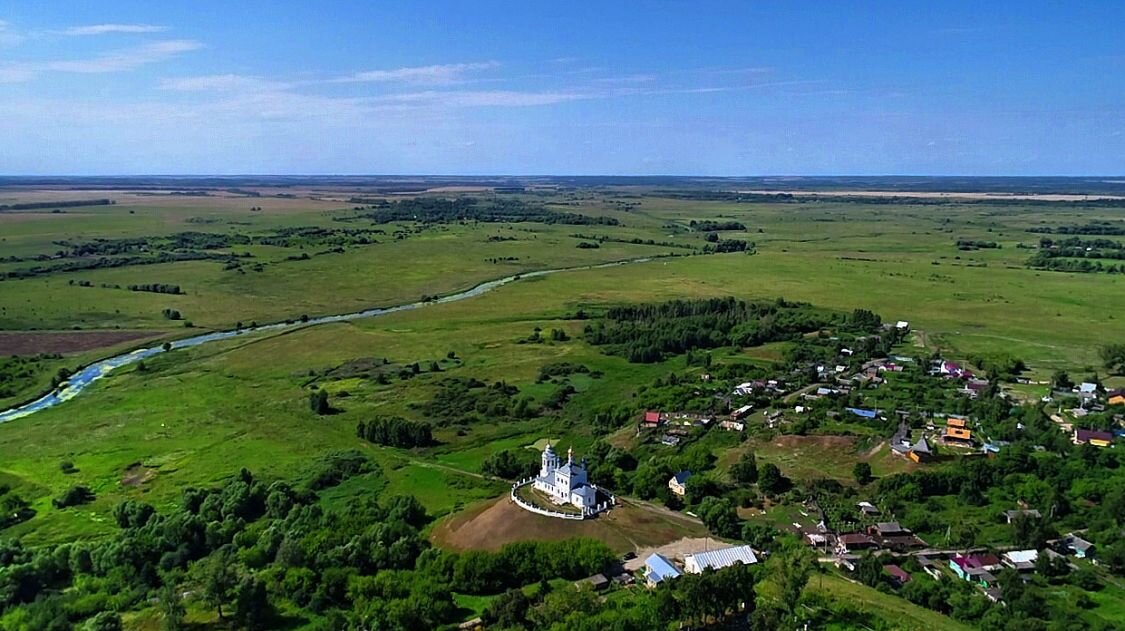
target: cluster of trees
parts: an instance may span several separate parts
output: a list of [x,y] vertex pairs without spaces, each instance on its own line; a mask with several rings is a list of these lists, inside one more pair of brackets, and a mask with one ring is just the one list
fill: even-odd
[[490,455],[482,461],[481,470],[484,474],[512,480],[521,480],[535,474],[539,469],[540,463],[538,453],[528,449],[504,449]]
[[0,357],[0,398],[11,397],[34,385],[39,375],[47,369],[48,362],[62,358],[57,354],[40,354],[33,356],[10,356]]
[[730,220],[722,221],[704,220],[700,221],[692,220],[689,224],[692,229],[699,232],[736,231],[746,231],[746,226],[738,221]]
[[1075,248],[1099,250],[1116,250],[1125,249],[1125,243],[1108,239],[1084,239],[1080,237],[1071,237],[1060,239],[1053,239],[1046,237],[1042,237],[1039,242],[1039,248],[1044,249],[1052,249],[1056,248],[1063,249]]
[[533,204],[516,199],[496,198],[485,200],[473,197],[460,197],[452,199],[418,197],[391,202],[380,200],[376,205],[376,210],[365,216],[376,223],[415,222],[440,224],[466,221],[510,223],[529,222],[576,225],[619,225],[617,218],[551,211],[542,205]]
[[30,202],[10,204],[0,204],[0,211],[9,211],[46,209],[69,208],[91,206],[114,205],[115,201],[111,199],[91,199],[87,200],[58,201],[52,202]]
[[[316,570],[326,570],[337,561],[363,561],[373,571],[382,566],[408,567],[426,545],[416,531],[425,523],[425,513],[413,498],[390,498],[382,503],[356,501],[339,515],[326,514],[320,507],[312,483],[323,478],[326,470],[338,468],[336,457],[318,462],[305,483],[262,482],[245,470],[219,489],[186,489],[179,507],[162,514],[143,502],[127,501],[117,506],[112,514],[120,530],[108,539],[27,549],[17,541],[0,541],[0,624],[6,628],[67,629],[85,619],[95,629],[120,621],[115,612],[146,607],[156,600],[169,629],[182,628],[184,609],[181,599],[186,590],[243,629],[271,629],[274,610],[270,600],[297,599],[299,592],[286,590],[285,578],[292,567],[323,579],[309,584],[311,597],[318,592],[325,597],[344,586],[307,567],[313,561],[325,563]],[[337,471],[334,479],[343,479],[343,472]],[[354,460],[356,453],[342,460]]]
[[573,374],[591,374],[590,370],[587,366],[578,363],[562,361],[550,363],[545,365],[540,368],[536,381],[538,383],[542,383],[556,378],[569,376]]
[[32,518],[35,514],[29,503],[7,485],[0,484],[0,530],[4,529]]
[[1105,222],[1092,222],[1082,225],[1066,225],[1054,227],[1037,227],[1029,228],[1028,232],[1036,233],[1057,234],[1084,235],[1096,235],[1125,236],[1125,224]]
[[1001,247],[998,243],[993,241],[975,240],[960,238],[955,243],[956,247],[960,250],[997,249]]
[[668,241],[658,241],[651,239],[613,237],[605,235],[588,235],[580,233],[568,235],[574,238],[589,240],[601,243],[609,242],[636,245],[645,245],[692,250],[696,249],[693,245]]
[[423,414],[444,424],[461,423],[470,423],[488,419],[524,419],[531,418],[538,414],[539,408],[530,397],[520,397],[518,388],[502,381],[495,382],[490,385],[473,378],[448,378],[440,382],[438,391],[432,399],[420,407]]
[[239,254],[215,252],[173,252],[165,251],[150,256],[142,255],[114,257],[81,258],[50,265],[39,265],[27,268],[14,269],[3,272],[0,278],[15,279],[23,279],[39,277],[53,274],[144,265],[171,263],[185,261],[215,260],[225,262],[253,256],[248,253]]
[[367,421],[360,421],[357,425],[357,436],[369,442],[381,445],[404,448],[410,448],[427,446],[433,443],[432,431],[428,423],[410,420],[396,416],[380,416]]
[[1103,365],[1110,373],[1118,375],[1125,374],[1125,343],[1113,343],[1102,346],[1099,350],[1099,357],[1103,361]]
[[818,330],[833,321],[833,316],[800,303],[791,303],[780,299],[774,302],[747,302],[728,297],[696,300],[677,300],[664,303],[613,307],[606,314],[605,319],[585,327],[585,338],[589,343],[605,347],[608,353],[623,356],[636,363],[652,363],[660,361],[669,355],[679,354],[696,349],[708,349],[726,346],[755,346],[768,342],[794,339],[806,333]]
[[330,404],[328,392],[323,389],[319,388],[309,393],[309,406],[311,410],[318,415],[326,415],[332,413],[332,408]]
[[1125,259],[1125,250],[1105,251],[1092,251],[1088,252],[1082,249],[1074,250],[1038,250],[1027,262],[1028,267],[1052,271],[1087,273],[1125,273],[1125,263],[1119,264],[1107,264],[1098,259],[1106,258],[1115,259]]
[[[707,238],[708,243],[703,247],[702,252],[705,254],[717,254],[737,252],[748,252],[753,253],[755,244],[744,240],[730,239],[719,239],[716,233],[708,233]],[[710,237],[715,234],[714,238]]]
[[600,244],[598,242],[580,241],[576,246],[576,248],[581,249],[596,249],[600,248]]
[[175,321],[183,319],[181,312],[175,309],[170,308],[166,308],[161,311],[163,317],[166,319]]
[[339,248],[344,246],[377,244],[376,235],[386,235],[385,230],[365,228],[327,228],[315,226],[298,226],[277,229],[272,234],[254,237],[253,242],[258,244],[277,247],[332,246]]
[[77,485],[69,488],[60,496],[52,500],[52,505],[56,508],[61,509],[88,503],[94,500],[96,496],[89,488],[83,485]]
[[184,293],[179,285],[167,284],[159,283],[161,284],[131,284],[126,287],[131,291],[148,292],[154,293],[180,295]]

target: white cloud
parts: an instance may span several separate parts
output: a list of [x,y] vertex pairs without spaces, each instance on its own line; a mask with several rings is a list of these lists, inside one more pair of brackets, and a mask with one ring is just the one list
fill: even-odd
[[154,33],[166,31],[168,27],[146,24],[131,24],[105,23],[99,24],[78,26],[70,27],[61,31],[60,34],[68,36],[90,36],[121,33],[122,34],[137,34]]
[[25,39],[24,35],[11,29],[9,23],[0,19],[0,47],[12,47],[21,44]]
[[573,92],[491,90],[493,91],[429,91],[389,95],[378,100],[394,102],[453,107],[519,107],[548,105],[584,99],[593,98],[593,95]]
[[210,75],[170,78],[161,81],[160,88],[166,90],[193,92],[219,92],[278,90],[290,88],[290,84],[262,79],[258,77],[233,74],[216,74]]
[[501,64],[494,61],[484,62],[447,64],[411,67],[405,67],[388,70],[376,70],[360,72],[337,79],[338,82],[399,82],[404,83],[437,85],[457,83],[463,81],[463,76],[467,73],[495,68]]
[[53,71],[79,73],[105,73],[131,70],[141,66],[166,60],[183,53],[199,49],[203,44],[193,40],[166,40],[151,43],[132,48],[105,53],[89,59],[55,61],[42,64],[44,69]]

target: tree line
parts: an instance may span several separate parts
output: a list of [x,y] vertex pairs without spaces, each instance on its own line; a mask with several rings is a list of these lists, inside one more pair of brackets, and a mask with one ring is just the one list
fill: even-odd
[[360,421],[357,425],[357,436],[365,440],[379,445],[403,448],[425,447],[433,443],[432,431],[428,423],[410,420],[396,416],[380,416],[367,421]]
[[521,200],[499,198],[484,200],[473,197],[460,197],[451,199],[428,197],[420,197],[393,201],[381,201],[375,205],[375,210],[364,216],[377,223],[410,222],[433,223],[437,224],[470,221],[490,223],[508,223],[531,222],[551,224],[582,225],[619,225],[619,221],[614,217],[595,216],[553,211],[542,205],[528,203]]

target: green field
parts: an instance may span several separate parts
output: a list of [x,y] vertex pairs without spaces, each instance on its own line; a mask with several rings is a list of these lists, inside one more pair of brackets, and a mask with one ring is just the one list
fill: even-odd
[[[140,499],[162,510],[179,505],[184,488],[219,485],[245,468],[267,478],[291,478],[324,453],[357,448],[381,465],[385,479],[354,478],[322,495],[325,505],[342,507],[369,492],[415,495],[434,517],[453,516],[507,492],[508,484],[481,471],[486,459],[498,452],[552,443],[584,453],[599,437],[589,419],[612,405],[630,408],[640,388],[686,365],[680,356],[649,364],[632,363],[584,342],[582,313],[597,315],[612,305],[705,297],[802,301],[840,313],[869,308],[887,321],[909,320],[919,355],[939,352],[948,357],[1018,357],[1036,377],[1064,369],[1077,377],[1099,369],[1098,346],[1125,337],[1125,276],[1035,271],[1024,265],[1039,237],[1027,228],[1115,219],[1114,210],[985,204],[737,203],[643,195],[629,212],[613,204],[620,192],[593,189],[580,196],[547,195],[559,210],[615,219],[622,225],[459,222],[431,225],[379,224],[379,243],[346,245],[341,252],[294,259],[323,244],[234,246],[251,253],[262,271],[226,269],[218,259],[112,267],[0,281],[0,329],[24,333],[31,348],[43,331],[151,330],[161,340],[205,331],[400,304],[468,288],[487,280],[532,271],[653,257],[647,261],[522,279],[478,297],[358,321],[304,327],[278,334],[259,333],[154,357],[142,368],[124,367],[67,403],[0,426],[0,481],[30,501],[36,516],[2,532],[32,545],[103,538],[117,530],[110,513],[122,499]],[[266,235],[293,228],[372,227],[343,201],[268,200],[263,211],[251,211],[249,200],[160,200],[124,196],[118,205],[53,213],[0,213],[1,248],[14,257],[50,256],[62,241],[159,237],[185,232]],[[877,477],[915,469],[861,425],[836,424],[823,431],[854,436],[753,437],[741,445],[733,435],[709,444],[724,471],[746,447],[796,481],[828,477],[851,485],[853,464],[868,461]],[[438,420],[426,411],[441,403],[448,379],[504,382],[536,405],[545,405],[562,385],[575,389],[563,408],[516,420],[498,421],[488,408]],[[872,614],[900,628],[962,628],[948,618],[830,575],[809,587],[836,599],[861,601]],[[375,446],[357,437],[356,424],[382,414],[435,422],[435,445],[410,449]],[[59,367],[74,367],[138,344],[120,343],[46,360],[0,404],[10,404],[42,393]],[[707,236],[689,229],[691,220],[737,220],[747,227],[721,236],[755,242],[755,253],[701,254]],[[741,365],[767,367],[784,357],[788,342],[743,349],[717,349],[715,357]],[[86,485],[97,498],[80,506],[57,509],[51,501],[76,484]],[[417,373],[336,377],[360,360]],[[606,240],[597,248],[579,248],[576,234],[669,242],[690,249]],[[544,365],[578,363],[590,371],[555,380],[537,378]],[[307,403],[313,385],[328,391],[335,411],[317,416]],[[183,296],[118,288],[141,283],[179,284]],[[963,251],[953,246],[958,238],[997,241],[1001,248]],[[489,598],[463,595],[456,603],[468,612],[479,613]],[[193,328],[161,315],[164,309],[177,309]],[[0,272],[28,268],[30,262],[2,262]],[[629,541],[615,531],[610,545]],[[633,444],[623,429],[620,444]],[[1041,391],[1023,386],[1031,399]]]

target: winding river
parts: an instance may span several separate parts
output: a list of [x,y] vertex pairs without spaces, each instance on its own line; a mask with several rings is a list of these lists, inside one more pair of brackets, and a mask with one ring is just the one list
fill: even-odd
[[[454,302],[479,296],[521,279],[539,277],[561,272],[599,269],[650,261],[652,256],[594,265],[533,271],[484,282],[466,290],[444,296],[428,302],[420,301],[391,307],[370,309],[351,313],[318,317],[305,321],[275,323],[254,328],[213,332],[170,342],[170,350],[189,348],[253,333],[273,332],[328,323],[343,322],[374,317],[421,308],[430,305]],[[0,412],[0,423],[12,421],[58,405],[75,397],[92,384],[119,367],[130,365],[166,351],[162,345],[146,348],[142,348],[104,359],[84,367],[74,374],[58,388],[29,403]]]

